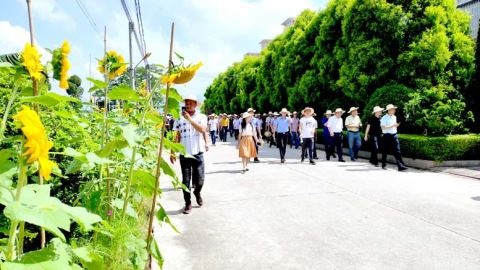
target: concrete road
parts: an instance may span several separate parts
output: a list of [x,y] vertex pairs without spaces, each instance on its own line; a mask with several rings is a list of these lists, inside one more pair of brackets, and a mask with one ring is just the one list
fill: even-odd
[[213,148],[206,154],[206,181],[203,193],[205,204],[202,208],[194,208],[191,215],[182,215],[183,199],[181,191],[173,191],[167,180],[163,181],[164,194],[161,201],[181,234],[176,234],[166,225],[156,229],[156,236],[165,260],[164,269],[229,269],[460,269],[480,269],[480,181],[463,177],[411,169],[407,172],[398,172],[392,164],[387,171],[371,166],[365,161],[341,163],[334,161],[324,161],[324,152],[319,152],[321,160],[314,166],[299,161],[300,150],[287,149],[287,164],[280,164],[276,148],[263,147],[260,151],[261,164],[251,164],[249,173],[240,174],[241,166],[235,146],[231,143],[223,143]]

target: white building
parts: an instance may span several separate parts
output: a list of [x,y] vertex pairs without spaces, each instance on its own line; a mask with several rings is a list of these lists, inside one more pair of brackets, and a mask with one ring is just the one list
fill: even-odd
[[261,45],[261,50],[265,49],[272,40],[270,39],[266,39],[262,40],[259,44]]
[[477,36],[478,31],[480,16],[480,0],[457,0],[457,7],[467,12],[471,15],[471,20],[470,31],[471,29],[470,35],[474,38],[478,37]]

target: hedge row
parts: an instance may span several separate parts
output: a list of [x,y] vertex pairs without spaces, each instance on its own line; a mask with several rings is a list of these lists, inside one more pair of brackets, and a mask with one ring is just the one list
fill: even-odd
[[[399,134],[401,148],[403,156],[411,158],[440,161],[453,160],[480,160],[480,134],[452,135],[435,137],[407,134]],[[323,129],[318,129],[318,142],[323,144]],[[368,143],[363,142],[362,149],[368,151],[370,146]],[[346,140],[346,132],[344,132],[344,147],[348,147],[348,144]]]

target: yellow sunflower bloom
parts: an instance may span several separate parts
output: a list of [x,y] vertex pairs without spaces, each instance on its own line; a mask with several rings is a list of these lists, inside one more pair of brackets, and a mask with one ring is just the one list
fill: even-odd
[[43,76],[41,71],[45,70],[40,61],[41,56],[38,52],[38,51],[35,47],[28,43],[27,43],[22,53],[21,54],[22,65],[26,68],[28,72],[31,77],[37,80],[41,80]]
[[99,60],[98,61],[98,71],[103,74],[106,74],[108,68],[108,78],[111,80],[115,79],[115,77],[122,75],[127,69],[123,56],[114,51],[109,51],[104,57],[103,59]]
[[200,61],[198,64],[191,66],[189,66],[184,69],[180,70],[177,77],[174,79],[174,83],[177,84],[184,84],[189,82],[193,78],[197,71],[203,64]]
[[21,129],[27,140],[24,146],[26,150],[22,155],[28,157],[27,163],[38,161],[41,176],[46,180],[50,179],[52,168],[57,165],[48,158],[49,150],[53,147],[53,143],[49,141],[43,125],[37,112],[23,105],[23,109],[13,117],[22,123]]
[[197,71],[203,64],[200,62],[197,64],[192,66],[182,67],[176,70],[171,74],[162,76],[161,81],[164,84],[183,84],[187,83],[192,80],[195,75]]
[[68,81],[68,72],[71,66],[69,61],[67,57],[70,52],[70,46],[67,41],[64,41],[61,48],[62,56],[61,64],[60,81],[59,87],[64,89],[68,89],[69,86]]

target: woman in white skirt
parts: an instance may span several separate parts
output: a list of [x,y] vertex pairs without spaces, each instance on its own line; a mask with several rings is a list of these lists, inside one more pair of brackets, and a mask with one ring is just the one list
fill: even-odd
[[239,138],[237,146],[239,150],[239,157],[242,158],[242,163],[243,167],[242,174],[249,170],[248,168],[248,164],[251,158],[257,157],[257,151],[256,153],[255,143],[258,141],[256,131],[251,122],[253,115],[245,111],[242,116],[242,120],[239,133]]

